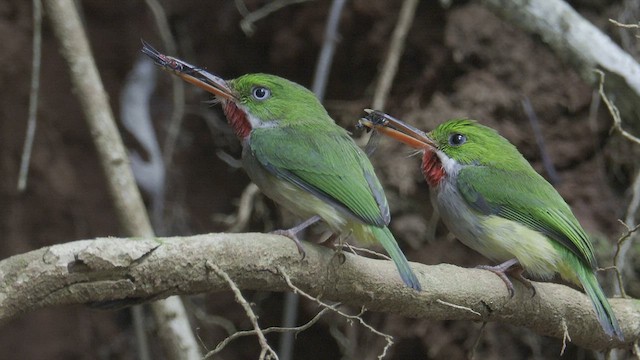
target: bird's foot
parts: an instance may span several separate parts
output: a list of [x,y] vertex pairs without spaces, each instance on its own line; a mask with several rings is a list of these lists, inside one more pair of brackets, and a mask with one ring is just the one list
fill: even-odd
[[537,292],[535,287],[531,281],[523,276],[522,274],[524,270],[522,267],[518,266],[509,270],[510,275],[521,283],[528,289],[532,291],[532,298],[535,296]]
[[297,236],[298,233],[303,230],[322,219],[319,217],[321,216],[316,215],[289,229],[285,229],[277,230],[271,232],[272,234],[281,235],[289,238],[293,240],[297,247],[299,253],[302,257],[302,261],[307,256],[301,242]]
[[278,230],[275,230],[271,232],[272,234],[284,236],[289,238],[294,241],[299,253],[302,257],[302,261],[306,257],[306,253],[303,247],[301,242],[297,236],[297,232],[292,230],[293,229],[282,229]]
[[[495,266],[491,266],[485,265],[476,266],[476,268],[490,271],[492,272],[502,279],[506,286],[509,292],[510,298],[514,298],[515,290],[511,281],[506,274],[509,273],[513,270],[512,267],[518,263],[517,259],[512,259],[505,262]],[[521,274],[518,276],[522,277]]]

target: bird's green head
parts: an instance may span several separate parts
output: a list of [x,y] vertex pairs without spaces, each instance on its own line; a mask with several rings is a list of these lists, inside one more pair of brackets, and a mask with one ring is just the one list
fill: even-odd
[[273,126],[274,121],[280,125],[286,125],[310,119],[319,119],[328,118],[326,111],[317,98],[310,90],[296,83],[274,75],[258,73],[254,74],[247,74],[227,82],[229,88],[233,96],[231,99],[239,109],[245,112],[253,126]]
[[278,76],[260,73],[249,74],[227,81],[200,69],[197,77],[194,82],[190,77],[185,79],[214,94],[221,103],[225,114],[229,123],[238,137],[242,140],[248,138],[253,129],[293,126],[304,126],[316,128],[323,126],[331,126],[335,124],[317,98],[311,91],[298,84]]
[[434,149],[461,165],[486,165],[500,167],[510,167],[528,164],[516,148],[506,139],[500,135],[493,129],[468,119],[454,119],[441,124],[425,136],[432,140]]
[[324,126],[331,126],[335,124],[314,94],[302,86],[280,77],[263,73],[249,74],[230,80],[225,80],[203,69],[176,58],[162,54],[148,44],[144,40],[142,52],[149,56],[157,65],[190,83],[213,94],[222,105],[227,119],[237,135],[242,139],[247,138],[253,129],[298,125],[307,126],[314,129]]
[[457,119],[446,121],[427,133],[379,111],[367,110],[368,116],[360,120],[360,124],[376,130],[415,148],[423,151],[423,172],[430,184],[435,185],[446,175],[455,176],[461,167],[470,165],[479,166],[487,166],[511,170],[519,170],[530,169],[530,165],[513,145],[494,130],[475,121],[466,119]]

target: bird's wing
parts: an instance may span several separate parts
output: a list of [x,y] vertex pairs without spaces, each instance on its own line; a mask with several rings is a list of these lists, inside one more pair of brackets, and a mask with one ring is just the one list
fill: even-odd
[[457,185],[460,192],[470,206],[481,213],[495,215],[524,224],[530,228],[540,232],[560,243],[592,268],[596,269],[596,262],[592,245],[583,229],[564,200],[552,186],[537,173],[530,174],[480,166],[466,166],[460,170],[457,179]]
[[280,126],[280,127],[254,129],[251,134],[250,145],[253,154],[266,169],[276,176],[294,184],[353,216],[365,223],[380,226],[388,225],[390,218],[388,204],[381,185],[374,172],[373,167],[364,153],[349,136],[347,132],[340,128],[329,131],[308,128]]

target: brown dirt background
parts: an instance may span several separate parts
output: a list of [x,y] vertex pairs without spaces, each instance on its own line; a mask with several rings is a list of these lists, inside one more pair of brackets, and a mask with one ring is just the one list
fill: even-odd
[[[629,200],[628,186],[638,164],[631,146],[610,133],[611,119],[602,107],[591,117],[592,90],[538,39],[521,32],[473,2],[457,2],[445,9],[436,1],[424,1],[419,5],[386,110],[426,130],[451,117],[470,117],[499,130],[544,174],[540,153],[520,101],[529,98],[539,118],[549,154],[560,175],[559,190],[596,241],[601,266],[610,265],[613,242],[623,230],[616,220],[623,217]],[[32,10],[30,1],[6,0],[0,3],[0,151],[2,177],[0,181],[0,259],[48,245],[79,239],[121,235],[92,143],[49,24],[44,22],[42,69],[38,123],[28,189],[23,195],[15,190],[27,116],[31,55]],[[232,1],[162,1],[180,48],[180,57],[229,79],[248,72],[270,72],[310,87],[330,2],[324,0],[289,6],[256,23],[256,33],[249,38],[239,29],[240,14]],[[178,141],[175,159],[170,169],[165,225],[165,234],[189,234],[226,231],[220,215],[234,214],[239,196],[249,181],[243,171],[231,168],[215,154],[222,151],[239,158],[239,143],[211,132],[202,114],[222,115],[219,108],[201,104],[208,96],[187,87],[188,111]],[[135,355],[129,311],[107,312],[72,306],[37,311],[20,317],[0,327],[0,359],[134,359]],[[402,2],[354,0],[347,4],[341,20],[341,35],[327,89],[326,104],[334,119],[350,130],[371,101],[376,78]],[[441,225],[435,242],[424,240],[431,212],[426,185],[418,172],[418,162],[405,147],[383,140],[372,158],[386,187],[393,215],[392,229],[411,260],[431,264],[445,262],[469,267],[488,262],[450,237]],[[141,37],[163,50],[151,14],[142,1],[112,2],[80,1],[92,48],[115,113],[122,84],[139,52]],[[368,314],[369,323],[396,337],[389,359],[464,359],[480,332],[481,323],[441,322]],[[385,341],[330,315],[297,338],[295,359],[340,359],[341,347],[332,334],[351,340],[345,353],[356,359],[375,358]],[[486,326],[476,350],[476,359],[542,359],[559,357],[561,341],[535,335],[526,329],[491,323]],[[221,316],[241,330],[251,326],[229,293],[186,297],[201,339],[210,349],[227,335],[216,317]],[[624,12],[623,1],[571,1],[581,13],[618,41],[619,31],[606,21]],[[264,327],[280,324],[283,294],[247,292]],[[258,198],[254,215],[246,231],[266,231],[291,220],[266,199]],[[163,140],[171,108],[169,74],[160,75],[152,106],[157,130]],[[260,349],[254,337],[232,342],[221,359],[255,359]],[[563,359],[594,359],[591,353],[570,345]],[[299,321],[310,319],[317,310],[313,304],[302,302]],[[640,296],[637,282],[628,284],[631,295]],[[263,1],[247,1],[250,10],[261,7]],[[161,360],[162,353],[152,339],[154,355]],[[279,337],[268,336],[274,347]]]

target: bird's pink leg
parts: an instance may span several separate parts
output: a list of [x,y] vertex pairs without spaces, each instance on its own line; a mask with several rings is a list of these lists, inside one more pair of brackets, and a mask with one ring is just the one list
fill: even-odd
[[502,279],[509,291],[510,297],[514,297],[515,291],[512,283],[508,276],[509,275],[513,276],[516,280],[520,281],[525,287],[533,291],[533,296],[535,296],[536,292],[535,288],[531,282],[531,281],[523,277],[522,273],[524,270],[520,265],[517,259],[514,258],[495,266],[491,266],[485,265],[477,266],[476,268],[487,270],[492,272]]
[[321,216],[316,215],[289,229],[284,229],[272,231],[273,235],[274,234],[285,236],[293,240],[298,248],[298,252],[301,254],[303,259],[304,259],[306,255],[301,243],[297,236],[298,233],[303,230],[317,222],[321,220]]

